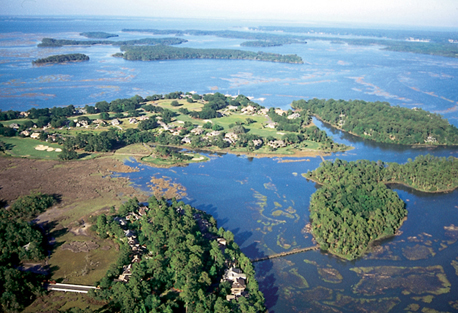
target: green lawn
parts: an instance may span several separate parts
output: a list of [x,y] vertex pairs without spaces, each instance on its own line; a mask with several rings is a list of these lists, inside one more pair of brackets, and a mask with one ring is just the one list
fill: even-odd
[[[55,143],[49,143],[40,141],[35,139],[16,137],[1,137],[1,140],[7,145],[7,149],[6,153],[12,156],[17,157],[39,158],[42,159],[58,159],[58,153],[55,149],[62,149],[62,146]],[[54,149],[53,151],[41,150],[34,149],[40,145],[46,146]]]

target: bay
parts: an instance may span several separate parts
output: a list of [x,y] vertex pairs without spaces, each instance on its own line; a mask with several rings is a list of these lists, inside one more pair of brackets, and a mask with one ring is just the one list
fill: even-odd
[[[182,60],[162,62],[134,62],[110,57],[120,49],[109,46],[71,47],[38,49],[35,45],[44,37],[67,39],[83,39],[77,34],[84,31],[103,31],[119,34],[117,40],[143,38],[151,35],[121,32],[122,28],[195,29],[235,29],[239,26],[258,26],[247,21],[243,24],[232,24],[228,21],[207,21],[160,19],[100,18],[20,18],[0,17],[0,110],[26,110],[32,107],[44,107],[93,104],[98,101],[176,91],[216,92],[251,96],[262,106],[288,108],[292,100],[313,98],[360,99],[371,101],[387,101],[394,105],[420,108],[441,114],[453,124],[458,125],[458,94],[456,90],[456,78],[458,74],[458,59],[384,51],[377,47],[338,45],[325,41],[311,41],[305,45],[291,45],[261,49],[266,52],[300,55],[304,61],[303,65],[231,60]],[[400,230],[400,235],[382,242],[375,252],[353,262],[343,261],[318,251],[307,252],[256,264],[257,275],[270,312],[345,311],[363,311],[366,305],[359,299],[365,299],[373,308],[394,306],[392,312],[401,311],[412,303],[442,311],[454,311],[448,302],[458,300],[458,277],[451,263],[458,260],[456,237],[447,227],[458,224],[458,191],[442,194],[424,194],[398,186],[391,186],[407,204],[408,218]],[[214,215],[220,225],[234,232],[236,241],[250,258],[255,258],[313,244],[311,235],[303,231],[308,221],[309,198],[319,187],[303,178],[301,174],[318,167],[322,158],[305,158],[300,162],[286,162],[292,158],[252,158],[228,154],[224,155],[208,155],[211,161],[178,168],[160,169],[130,161],[126,163],[140,168],[139,172],[125,174],[140,188],[147,190],[152,176],[164,176],[186,188],[185,202]],[[429,290],[415,294],[406,294],[406,286],[388,288],[376,296],[363,294],[356,288],[361,278],[352,268],[387,267],[414,268],[440,266],[451,285],[449,292],[437,296]],[[417,148],[375,143],[345,134],[314,119],[315,123],[338,142],[353,146],[353,150],[324,157],[327,161],[337,158],[348,160],[365,159],[404,163],[410,158],[429,153],[438,156],[457,156],[458,148]],[[182,47],[217,48],[233,48],[256,51],[261,50],[239,46],[243,40],[203,36],[183,36],[190,41]],[[75,52],[90,55],[90,62],[35,67],[30,62],[39,57]],[[323,273],[337,271],[343,277],[332,282]],[[422,258],[412,257],[414,248],[423,252]],[[415,297],[433,296],[431,304]]]

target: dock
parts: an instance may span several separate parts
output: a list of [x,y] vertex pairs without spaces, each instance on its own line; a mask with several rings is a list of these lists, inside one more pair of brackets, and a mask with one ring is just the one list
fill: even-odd
[[282,257],[294,254],[320,249],[318,245],[315,246],[309,247],[304,248],[294,249],[290,251],[279,253],[264,257],[253,259],[251,261],[252,263],[259,262],[271,259]]

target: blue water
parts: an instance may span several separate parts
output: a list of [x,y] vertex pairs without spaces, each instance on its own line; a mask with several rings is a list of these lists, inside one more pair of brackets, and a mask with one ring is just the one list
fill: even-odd
[[[143,38],[151,35],[121,33],[122,28],[192,29],[234,29],[239,25],[224,21],[173,20],[169,19],[94,18],[30,19],[0,17],[0,109],[26,110],[32,107],[48,107],[73,104],[79,106],[138,94],[143,96],[174,91],[218,92],[253,96],[261,105],[288,108],[291,101],[303,98],[363,99],[369,101],[387,101],[394,105],[420,108],[444,115],[453,125],[458,125],[458,95],[456,84],[458,73],[458,59],[385,51],[373,46],[368,47],[337,45],[324,41],[312,41],[305,45],[292,45],[261,49],[267,52],[301,55],[305,63],[301,65],[263,62],[227,60],[184,60],[161,62],[134,62],[110,57],[119,49],[111,46],[67,47],[52,49],[37,49],[36,44],[44,37],[82,39],[78,34],[84,31],[104,31],[120,34],[115,40]],[[330,311],[323,306],[330,305],[338,311],[359,311],[358,307],[341,307],[321,300],[316,303],[307,299],[307,292],[319,286],[332,291],[331,302],[341,295],[359,298],[400,297],[400,301],[391,312],[401,311],[411,303],[441,311],[454,311],[448,302],[458,300],[458,278],[450,262],[458,259],[457,245],[443,227],[458,224],[458,191],[445,194],[425,194],[394,186],[395,190],[407,204],[408,219],[401,228],[402,234],[382,243],[382,257],[372,254],[352,262],[345,262],[319,252],[310,252],[256,264],[257,275],[270,312]],[[234,232],[237,243],[248,256],[256,257],[312,245],[312,237],[302,231],[308,220],[308,206],[310,197],[318,187],[300,175],[318,167],[322,158],[306,158],[301,162],[284,163],[278,158],[252,158],[230,155],[210,155],[210,162],[171,169],[158,169],[133,162],[141,171],[125,175],[141,188],[147,191],[151,176],[165,176],[185,187],[187,196],[182,200],[214,215],[220,225]],[[389,289],[377,297],[364,296],[353,292],[353,287],[360,279],[350,268],[382,265],[407,267],[441,265],[452,286],[448,294],[437,296],[428,304],[411,298],[418,295],[403,295],[400,289]],[[314,119],[315,123],[338,142],[353,146],[354,150],[323,157],[328,160],[339,158],[347,160],[365,159],[404,163],[418,155],[428,153],[440,156],[457,156],[458,148],[415,148],[375,143],[345,134]],[[86,53],[92,60],[83,63],[33,67],[30,62],[38,57],[73,52]],[[213,37],[184,36],[190,41],[182,46],[205,48],[231,48],[257,50],[238,46],[244,40]],[[435,254],[424,260],[410,261],[403,254],[404,249],[418,244],[432,248]],[[323,281],[316,270],[330,266],[342,274],[343,282],[334,284]],[[289,212],[290,216],[273,214],[277,210]],[[299,274],[307,281],[308,286],[298,280]],[[395,256],[398,260],[389,260],[386,256]],[[242,26],[258,26],[247,23]]]

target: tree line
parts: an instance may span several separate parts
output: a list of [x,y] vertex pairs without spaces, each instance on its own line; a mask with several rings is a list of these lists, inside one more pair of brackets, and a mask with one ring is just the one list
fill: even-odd
[[[217,227],[216,220],[209,215],[174,199],[169,202],[162,198],[158,199],[153,196],[149,199],[147,211],[138,219],[130,218],[126,226],[121,226],[118,220],[134,213],[138,216],[139,206],[137,199],[131,199],[121,206],[116,215],[100,215],[93,228],[103,238],[111,237],[120,244],[120,255],[116,263],[112,265],[105,276],[98,284],[101,288],[90,293],[97,299],[109,302],[107,307],[119,312],[241,312],[265,312],[264,297],[259,288],[251,262],[240,250],[231,232]],[[247,297],[242,296],[236,301],[227,301],[225,296],[231,293],[231,283],[220,281],[228,265],[234,265],[242,269],[246,276]],[[139,245],[145,249],[139,261],[133,263],[129,282],[114,281],[123,271],[123,267],[132,263],[132,250],[126,243],[125,232],[132,231],[136,234]],[[226,239],[227,243],[222,249],[216,240],[218,236]]]
[[44,238],[42,232],[30,221],[56,202],[54,196],[38,193],[32,193],[29,195],[20,197],[8,208],[0,208],[0,303],[3,312],[17,312],[22,310],[36,298],[44,293],[41,283],[44,279],[44,275],[39,275],[29,272],[18,270],[17,268],[22,261],[32,260],[37,261],[45,258]]
[[401,225],[404,218],[407,214],[404,203],[395,192],[385,186],[389,183],[401,183],[416,189],[427,192],[448,191],[458,187],[458,160],[452,157],[446,158],[427,155],[418,157],[404,164],[377,162],[363,160],[348,162],[337,159],[333,162],[327,161],[322,163],[316,170],[307,172],[304,177],[324,185],[312,195],[310,203],[310,217],[313,235],[323,250],[329,250],[330,252],[348,259],[354,259],[364,254],[374,240],[393,235]]
[[353,100],[349,101],[329,99],[329,100],[315,98],[309,101],[301,100],[293,101],[291,106],[296,109],[305,110],[326,122],[345,131],[350,132],[358,136],[378,142],[408,145],[423,145],[427,144],[432,145],[458,145],[458,129],[439,115],[420,109],[410,109],[397,106],[391,106],[386,102],[368,102],[361,100]]

